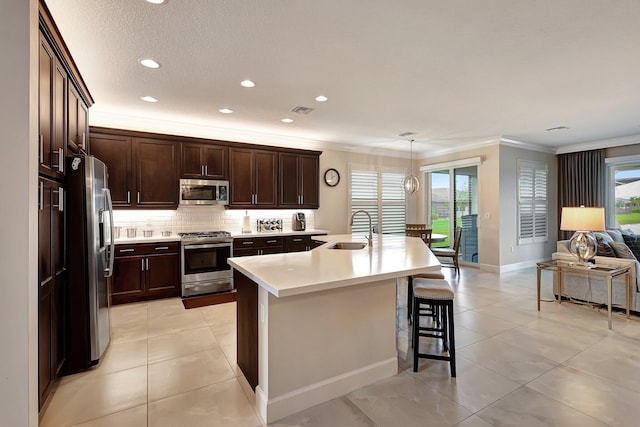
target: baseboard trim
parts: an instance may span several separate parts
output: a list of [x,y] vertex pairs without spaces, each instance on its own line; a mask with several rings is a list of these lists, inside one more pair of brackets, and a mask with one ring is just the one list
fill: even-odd
[[256,403],[263,422],[270,423],[297,412],[338,397],[365,386],[397,374],[397,356],[318,382],[292,391],[280,396],[269,399],[259,384],[256,388]]

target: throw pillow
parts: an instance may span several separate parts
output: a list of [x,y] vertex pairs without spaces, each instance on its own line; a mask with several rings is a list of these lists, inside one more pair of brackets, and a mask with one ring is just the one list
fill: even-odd
[[607,228],[606,232],[615,242],[624,243],[624,240],[622,234],[622,230],[621,230],[617,228]]
[[[596,237],[597,243],[597,248],[596,255],[599,256],[612,257],[616,258],[616,254],[610,245],[612,243],[616,243],[605,233],[594,233]],[[606,238],[603,236],[605,234]]]
[[636,258],[633,253],[627,245],[623,243],[616,242],[612,242],[611,241],[610,246],[614,251],[616,255],[616,257],[620,258],[629,259],[636,259]]

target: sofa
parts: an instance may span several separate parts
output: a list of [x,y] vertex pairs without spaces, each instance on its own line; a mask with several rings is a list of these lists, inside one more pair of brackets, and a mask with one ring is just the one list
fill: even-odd
[[[605,254],[609,256],[597,255],[591,260],[598,266],[615,267],[629,266],[631,270],[631,290],[630,307],[636,314],[640,313],[640,277],[640,264],[617,231],[611,233],[607,232],[595,233],[598,240],[598,254]],[[563,284],[563,295],[576,300],[602,304],[607,304],[607,290],[606,279],[564,272],[562,276]],[[612,303],[621,307],[625,307],[625,277],[618,277],[613,280],[612,295]],[[577,258],[569,252],[569,240],[557,241],[557,251],[552,254],[552,259],[570,262],[577,262]],[[603,244],[611,245],[623,253],[601,250]],[[557,297],[557,277],[554,273],[553,291]]]

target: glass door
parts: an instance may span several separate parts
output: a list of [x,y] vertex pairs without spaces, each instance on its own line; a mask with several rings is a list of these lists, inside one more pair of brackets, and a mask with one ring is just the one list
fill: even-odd
[[444,237],[435,236],[432,247],[445,246],[453,247],[453,238],[456,227],[462,227],[462,233],[460,249],[461,260],[474,263],[478,263],[478,233],[477,226],[478,204],[478,167],[474,166],[454,167],[428,172],[426,177],[429,183],[428,192],[428,220],[431,224],[433,233]]

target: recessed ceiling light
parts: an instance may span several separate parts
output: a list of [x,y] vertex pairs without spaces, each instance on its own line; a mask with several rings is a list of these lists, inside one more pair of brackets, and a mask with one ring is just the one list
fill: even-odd
[[253,81],[249,80],[244,80],[240,83],[243,87],[250,88],[251,88],[255,86],[255,83]]
[[141,65],[142,65],[148,68],[156,69],[160,67],[160,64],[152,59],[146,58],[148,59],[142,59],[139,61]]
[[167,0],[146,0],[147,2],[158,5],[163,4],[167,2]]
[[293,119],[288,118],[284,118],[280,120],[285,123],[289,123],[293,122]]
[[234,111],[230,109],[226,108],[223,108],[218,110],[220,113],[227,114],[233,113]]
[[158,99],[155,98],[151,96],[143,96],[140,98],[144,101],[152,103],[158,102]]
[[323,95],[320,95],[316,97],[315,100],[319,102],[324,102],[328,100],[328,98],[327,97]]

